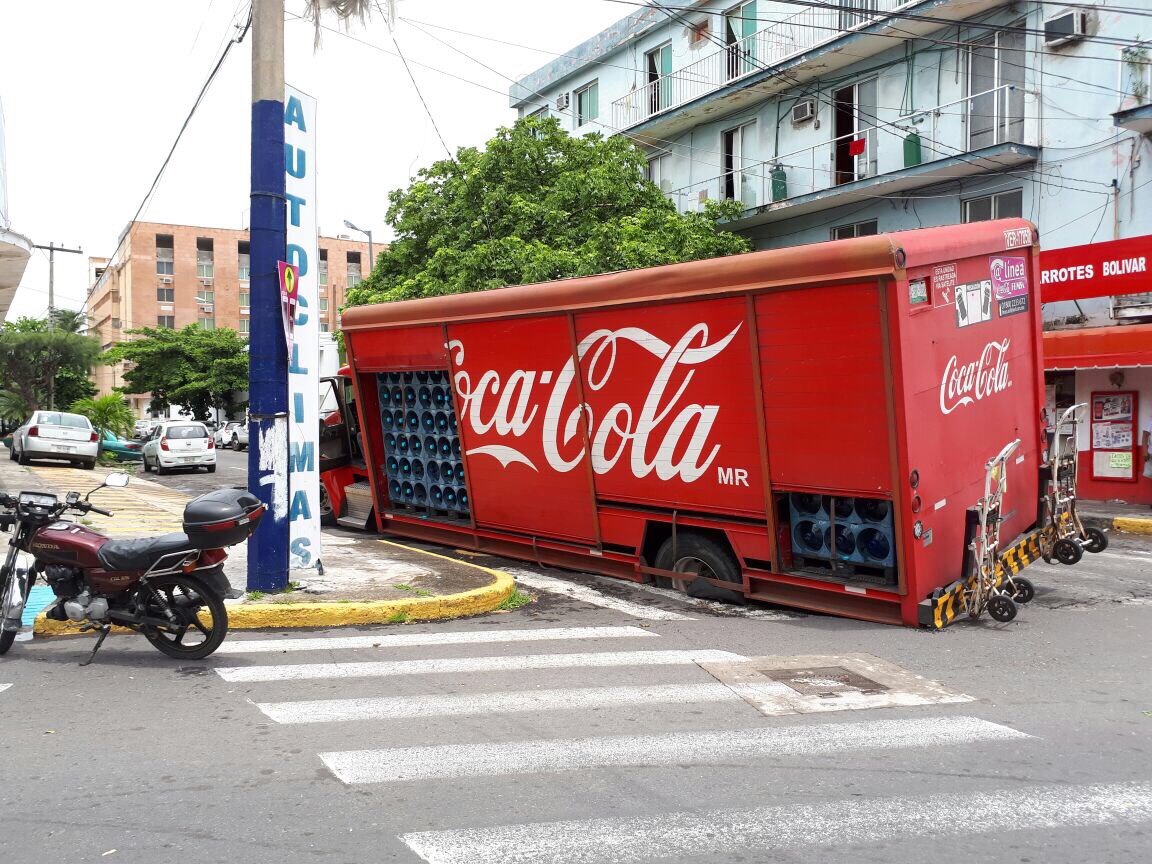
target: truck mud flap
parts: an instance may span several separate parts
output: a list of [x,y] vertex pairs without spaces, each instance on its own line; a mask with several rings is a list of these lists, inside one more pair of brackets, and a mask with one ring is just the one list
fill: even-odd
[[[927,598],[918,604],[918,622],[920,626],[938,630],[947,626],[967,610],[964,589],[966,583],[962,580],[957,580],[947,586],[937,589]],[[997,587],[1003,581],[1005,574],[1014,576],[1041,557],[1040,540],[1045,529],[1037,529],[1019,538],[1012,546],[1000,553],[997,568]]]

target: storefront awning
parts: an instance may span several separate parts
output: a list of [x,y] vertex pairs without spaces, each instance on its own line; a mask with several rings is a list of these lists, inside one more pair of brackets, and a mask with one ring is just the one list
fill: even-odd
[[1115,326],[1049,331],[1043,333],[1044,365],[1047,370],[1062,370],[1152,366],[1152,324]]

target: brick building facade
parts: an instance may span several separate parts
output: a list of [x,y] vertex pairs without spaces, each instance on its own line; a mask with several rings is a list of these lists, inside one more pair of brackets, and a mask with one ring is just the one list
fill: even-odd
[[[128,234],[114,260],[92,259],[94,279],[88,298],[89,327],[105,350],[125,338],[126,331],[143,327],[182,327],[195,323],[207,328],[232,328],[243,334],[249,333],[249,240],[248,231],[136,221],[127,227]],[[333,332],[339,328],[339,310],[344,304],[348,288],[356,285],[369,270],[368,244],[340,237],[319,237],[319,273],[321,332]],[[123,383],[124,364],[95,367],[93,380],[102,395]],[[129,397],[139,416],[147,414],[148,395]]]

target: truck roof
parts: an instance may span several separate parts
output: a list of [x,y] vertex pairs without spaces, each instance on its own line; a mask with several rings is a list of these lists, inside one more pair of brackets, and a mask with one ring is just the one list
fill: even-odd
[[1036,226],[1024,219],[1009,219],[892,233],[763,251],[705,260],[422,299],[351,307],[342,314],[342,328],[347,331],[547,314],[559,311],[640,304],[659,301],[738,294],[745,291],[903,275],[905,269],[1038,244]]

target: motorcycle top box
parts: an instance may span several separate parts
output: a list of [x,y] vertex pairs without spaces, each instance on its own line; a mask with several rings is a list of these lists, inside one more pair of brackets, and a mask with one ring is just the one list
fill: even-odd
[[233,545],[246,539],[255,531],[264,513],[264,507],[257,497],[242,489],[221,489],[199,496],[186,505],[183,516],[183,530],[193,544],[200,548],[213,548]]

